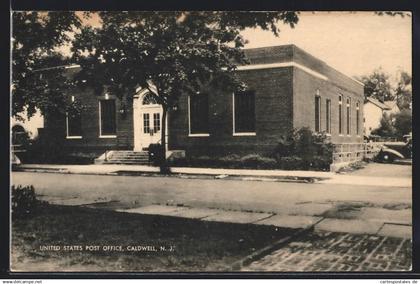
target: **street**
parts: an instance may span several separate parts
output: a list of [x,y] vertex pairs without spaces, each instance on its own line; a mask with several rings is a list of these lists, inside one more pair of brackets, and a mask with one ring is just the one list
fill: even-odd
[[191,179],[175,177],[117,176],[81,175],[46,173],[14,172],[12,176],[12,185],[34,185],[37,194],[54,198],[82,199],[81,204],[85,203],[118,201],[121,205],[128,208],[154,204],[169,205],[181,205],[195,207],[245,211],[268,212],[290,215],[318,215],[341,203],[361,204],[368,207],[390,208],[399,207],[411,208],[411,188],[329,184],[312,184],[251,181],[206,179]]

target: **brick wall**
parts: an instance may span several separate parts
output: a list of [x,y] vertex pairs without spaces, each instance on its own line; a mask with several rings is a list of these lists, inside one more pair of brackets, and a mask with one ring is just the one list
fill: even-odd
[[256,108],[256,136],[233,136],[233,115],[232,94],[227,92],[213,90],[209,91],[209,109],[210,137],[188,137],[188,105],[187,96],[182,96],[179,102],[178,110],[170,114],[169,123],[169,149],[184,149],[189,153],[195,155],[225,155],[231,153],[238,153],[242,154],[255,153],[270,154],[277,143],[279,136],[292,127],[292,67],[287,68],[267,69],[240,71],[239,76],[248,85],[249,89],[255,90]]
[[[330,82],[331,80],[325,81],[315,77],[297,68],[294,68],[294,85],[293,114],[294,128],[298,128],[306,126],[315,131],[315,99],[316,91],[319,90],[319,95],[321,98],[321,131],[326,131],[326,100],[331,99],[331,138],[333,143],[359,143],[363,142],[363,93],[359,94],[349,91]],[[350,118],[351,129],[349,137],[347,134],[346,113],[346,99],[351,97]],[[339,134],[339,95],[342,94],[342,135]],[[356,134],[356,103],[359,102],[359,135]]]
[[66,123],[65,116],[50,115],[46,115],[45,122],[46,135],[52,135],[56,138],[61,139],[65,148],[75,151],[88,152],[100,152],[109,149],[132,149],[134,144],[133,123],[133,114],[132,101],[126,102],[126,114],[124,117],[118,112],[121,107],[121,101],[110,95],[110,99],[116,99],[116,110],[117,138],[99,138],[99,99],[105,99],[104,95],[99,96],[94,94],[89,88],[68,94],[75,96],[76,100],[80,100],[86,108],[81,114],[82,118],[82,139],[66,139]]

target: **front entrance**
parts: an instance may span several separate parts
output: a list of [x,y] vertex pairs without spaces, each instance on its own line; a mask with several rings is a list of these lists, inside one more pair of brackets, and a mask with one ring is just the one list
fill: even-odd
[[144,91],[140,91],[134,99],[133,105],[134,109],[133,113],[134,115],[133,119],[134,121],[134,151],[140,151],[147,150],[150,144],[156,143],[160,143],[161,139],[162,117],[162,107],[156,101],[153,95],[146,90]]

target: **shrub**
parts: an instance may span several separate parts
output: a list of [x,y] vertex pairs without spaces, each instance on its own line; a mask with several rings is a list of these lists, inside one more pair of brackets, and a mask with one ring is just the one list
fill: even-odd
[[223,167],[234,168],[234,167],[238,167],[240,164],[240,156],[235,154],[231,154],[226,156],[225,156],[218,159],[219,165]]
[[324,133],[314,133],[308,128],[305,127],[300,129],[292,131],[281,138],[273,154],[273,155],[277,160],[280,167],[284,169],[301,169],[303,170],[309,169],[326,170],[332,162],[333,154],[333,144],[329,141],[329,137]]
[[257,154],[252,154],[244,156],[240,159],[240,163],[242,167],[247,168],[268,169],[271,169],[276,167],[277,163],[275,159],[270,158],[266,157],[263,157]]
[[41,203],[36,197],[34,187],[32,186],[24,186],[26,187],[18,186],[12,186],[12,217],[23,217],[31,215],[36,211]]
[[297,156],[290,156],[288,157],[284,157],[280,158],[278,162],[281,168],[287,170],[298,170],[303,168],[304,164],[303,159]]

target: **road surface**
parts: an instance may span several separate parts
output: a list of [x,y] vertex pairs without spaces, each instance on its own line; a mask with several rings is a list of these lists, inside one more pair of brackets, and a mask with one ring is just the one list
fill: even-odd
[[292,215],[318,215],[340,204],[354,204],[358,206],[391,209],[411,209],[412,196],[411,188],[329,184],[308,184],[304,183],[207,179],[192,179],[176,177],[126,176],[86,175],[49,173],[12,172],[12,185],[34,185],[37,194],[53,199],[72,199],[83,200],[78,203],[108,202],[113,201],[126,208],[155,204],[168,205],[180,205],[196,207],[246,211],[263,212]]

